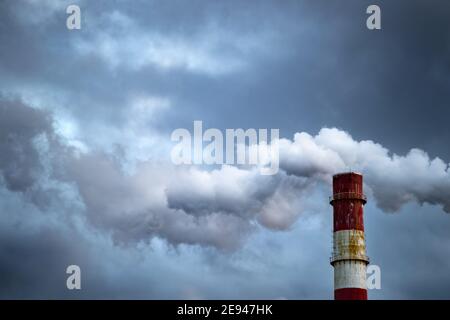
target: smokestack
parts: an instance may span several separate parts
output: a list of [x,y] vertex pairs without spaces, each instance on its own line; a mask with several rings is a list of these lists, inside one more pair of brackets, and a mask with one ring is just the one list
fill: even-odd
[[363,177],[360,173],[349,172],[338,174],[333,176],[333,194],[330,198],[330,203],[333,207],[333,251],[330,262],[334,269],[334,300],[367,300],[366,275],[366,269],[369,259],[366,255],[363,216],[363,207],[366,202],[366,198],[363,192]]

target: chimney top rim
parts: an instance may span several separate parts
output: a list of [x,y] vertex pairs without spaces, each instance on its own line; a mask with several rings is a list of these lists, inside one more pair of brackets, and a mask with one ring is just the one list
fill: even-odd
[[344,172],[338,173],[333,175],[333,177],[336,177],[344,175],[357,175],[362,176],[364,175],[360,172],[352,171],[347,171],[349,172]]

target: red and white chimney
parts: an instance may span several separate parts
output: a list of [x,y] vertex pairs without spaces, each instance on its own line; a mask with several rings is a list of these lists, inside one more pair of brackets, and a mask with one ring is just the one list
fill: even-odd
[[361,174],[352,172],[333,175],[333,194],[330,198],[330,203],[333,207],[333,251],[330,262],[334,269],[334,300],[367,300],[366,273],[366,268],[369,261],[366,252],[363,217],[363,207],[366,202],[366,198],[363,192],[363,177]]

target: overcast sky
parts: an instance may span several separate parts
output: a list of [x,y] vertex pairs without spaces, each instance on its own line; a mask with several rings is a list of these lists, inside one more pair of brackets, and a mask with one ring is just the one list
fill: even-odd
[[[331,299],[333,295],[333,271],[328,261],[332,248],[332,209],[327,202],[332,174],[351,168],[363,172],[368,200],[365,212],[367,250],[372,263],[381,266],[381,290],[369,290],[369,299],[450,298],[450,148],[450,108],[450,3],[446,1],[363,1],[359,0],[257,1],[109,1],[5,0],[0,2],[0,298],[40,298],[247,299]],[[171,132],[179,127],[193,131],[193,120],[202,120],[204,128],[276,128],[281,131],[280,171],[274,176],[264,176],[253,168],[234,167],[176,166],[170,161]],[[371,31],[366,28],[366,7],[376,3],[382,8],[382,30]],[[66,289],[66,266],[73,264],[81,266],[82,290]],[[66,29],[66,6],[77,3],[81,9],[81,30]]]

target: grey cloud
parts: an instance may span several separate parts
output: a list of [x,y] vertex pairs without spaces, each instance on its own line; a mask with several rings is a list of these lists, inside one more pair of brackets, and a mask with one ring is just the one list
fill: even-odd
[[8,188],[15,191],[27,191],[33,186],[43,168],[39,160],[39,154],[33,142],[34,138],[41,134],[52,134],[52,128],[51,119],[47,113],[39,110],[35,110],[26,106],[19,100],[11,100],[0,97],[0,171],[5,182]]
[[165,191],[169,185],[167,179],[174,178],[173,168],[164,165],[156,166],[149,163],[142,163],[134,174],[125,173],[113,158],[104,155],[84,155],[78,158],[73,158],[68,166],[67,180],[76,182],[78,189],[86,207],[89,219],[96,225],[112,231],[117,241],[125,243],[146,241],[155,236],[159,236],[174,244],[182,243],[211,245],[224,249],[235,249],[251,228],[247,220],[235,215],[231,215],[221,212],[210,212],[206,215],[191,214],[181,209],[168,207]]
[[[389,211],[395,211],[409,201],[442,205],[447,212],[449,183],[448,165],[438,158],[431,160],[424,151],[413,150],[405,156],[390,155],[388,150],[371,141],[355,141],[348,133],[335,129],[322,129],[315,137],[305,133],[296,134],[293,141],[281,139],[279,144],[281,173],[275,176],[261,176],[257,170],[246,170],[227,166],[211,171],[197,169],[177,168],[169,164],[145,162],[138,163],[133,173],[128,173],[121,165],[120,159],[105,154],[92,152],[77,154],[56,144],[50,146],[49,154],[58,154],[51,164],[55,166],[55,177],[70,183],[74,182],[84,204],[89,220],[95,225],[111,231],[117,241],[126,243],[144,241],[156,236],[162,237],[175,244],[183,243],[212,245],[225,249],[237,248],[251,231],[255,221],[270,229],[283,230],[288,229],[306,209],[302,202],[317,184],[330,183],[332,174],[350,168],[362,171],[365,175],[366,183],[374,195],[380,208]],[[21,153],[25,149],[30,155],[21,159],[32,160],[29,164],[22,161],[19,172],[10,167],[13,160],[4,158],[2,169],[7,185],[14,190],[32,186],[31,173],[41,163],[36,149],[31,140],[42,131],[50,136],[54,135],[47,113],[27,107],[19,102],[9,105],[5,102],[3,108],[4,117],[13,127],[3,126],[11,137],[15,129],[20,130],[23,139],[3,144],[7,154],[20,159],[20,154],[14,154],[14,149]],[[389,190],[385,189],[386,183],[393,187]],[[413,184],[418,179],[422,184]],[[35,198],[39,198],[39,193],[35,192]],[[24,185],[18,182],[29,181]],[[28,133],[22,128],[29,128]]]
[[166,191],[168,204],[169,208],[181,209],[189,213],[196,214],[205,214],[209,212],[216,211],[240,215],[249,216],[253,215],[261,209],[264,199],[269,198],[280,183],[280,177],[273,178],[266,176],[262,176],[257,172],[240,170],[234,167],[225,166],[222,170],[215,170],[211,172],[204,172],[197,170],[182,172],[177,176]]
[[278,176],[261,176],[257,170],[245,170],[227,166],[213,171],[205,171],[194,168],[190,169],[178,168],[171,165],[156,165],[145,162],[140,164],[132,174],[124,172],[109,155],[86,155],[73,159],[67,166],[69,172],[67,178],[75,181],[86,206],[89,217],[96,225],[107,228],[115,234],[117,240],[127,242],[145,240],[157,235],[174,244],[184,243],[193,244],[212,245],[222,249],[236,249],[254,228],[256,222],[270,229],[287,230],[305,210],[304,200],[316,182],[299,177],[287,176],[283,173]]

